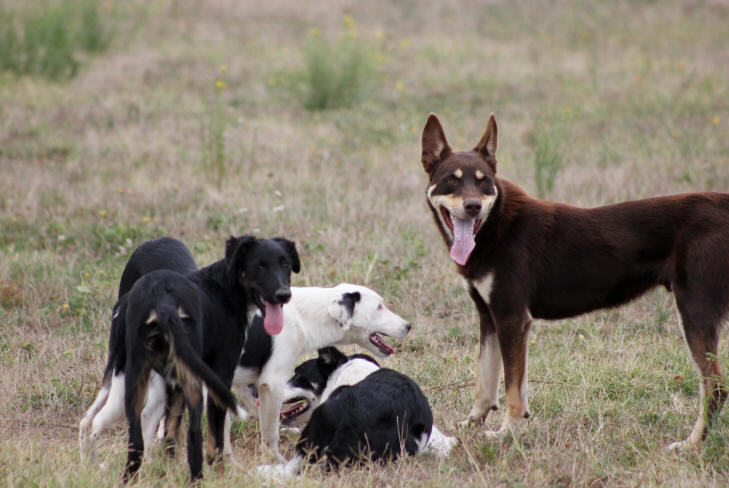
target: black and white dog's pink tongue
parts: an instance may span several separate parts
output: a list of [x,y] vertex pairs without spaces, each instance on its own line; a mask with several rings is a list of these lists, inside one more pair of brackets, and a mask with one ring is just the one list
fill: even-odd
[[265,307],[264,326],[265,331],[271,336],[279,334],[283,328],[283,315],[282,311],[283,305],[278,304],[278,305],[271,304],[264,300]]
[[475,219],[466,219],[464,220],[453,217],[452,221],[454,229],[454,241],[450,251],[450,257],[458,264],[462,266],[465,265],[469,257],[475,246],[475,242],[473,234]]

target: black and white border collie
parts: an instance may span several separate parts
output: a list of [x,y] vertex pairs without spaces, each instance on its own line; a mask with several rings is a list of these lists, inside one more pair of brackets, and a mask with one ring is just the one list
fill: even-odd
[[370,356],[359,354],[347,356],[334,347],[319,349],[319,356],[301,364],[287,384],[284,401],[286,407],[282,414],[283,424],[290,426],[305,426],[297,443],[295,456],[289,463],[259,466],[258,471],[265,476],[290,477],[298,473],[302,462],[308,458],[311,462],[325,461],[327,466],[332,468],[364,461],[384,461],[395,460],[402,454],[413,454],[432,452],[440,457],[446,457],[457,442],[455,438],[446,436],[433,425],[432,413],[428,401],[416,383],[408,377],[392,369],[383,368]]

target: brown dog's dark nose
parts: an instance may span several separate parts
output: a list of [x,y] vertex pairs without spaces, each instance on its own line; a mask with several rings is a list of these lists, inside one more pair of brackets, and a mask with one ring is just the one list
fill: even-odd
[[464,209],[468,215],[474,217],[479,214],[482,208],[482,202],[478,199],[466,199],[464,202]]

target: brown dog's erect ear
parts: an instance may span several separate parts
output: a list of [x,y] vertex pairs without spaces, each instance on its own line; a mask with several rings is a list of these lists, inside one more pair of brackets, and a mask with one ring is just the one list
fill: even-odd
[[494,114],[491,113],[486,129],[481,139],[473,150],[479,152],[486,157],[490,157],[495,159],[495,155],[497,147],[497,127]]
[[428,118],[422,136],[422,152],[421,161],[427,174],[431,174],[439,162],[446,158],[452,152],[447,142],[444,131],[437,116],[431,112]]

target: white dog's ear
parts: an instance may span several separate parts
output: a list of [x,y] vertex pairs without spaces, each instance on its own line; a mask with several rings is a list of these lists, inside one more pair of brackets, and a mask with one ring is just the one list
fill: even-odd
[[330,315],[344,330],[348,330],[351,325],[354,312],[355,304],[360,301],[361,297],[359,292],[343,293],[339,298],[336,298],[331,301],[328,307],[328,311]]

